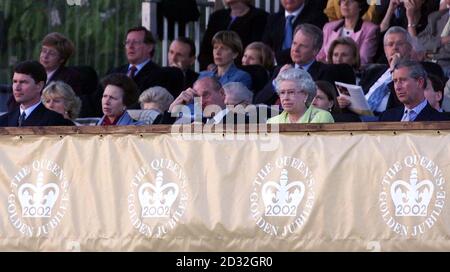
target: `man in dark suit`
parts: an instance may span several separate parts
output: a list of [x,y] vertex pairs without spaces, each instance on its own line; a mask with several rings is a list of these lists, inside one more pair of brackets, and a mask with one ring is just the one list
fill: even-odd
[[[321,29],[314,25],[308,24],[302,24],[296,28],[290,52],[291,64],[278,65],[273,74],[274,78],[282,71],[291,68],[296,68],[306,70],[312,77],[314,81],[320,80],[324,80],[334,84],[335,81],[346,82],[344,83],[355,84],[355,75],[352,68],[346,64],[326,64],[315,60],[323,44],[323,34]],[[274,90],[274,87],[271,80],[266,85],[255,97],[254,102],[255,104],[262,103],[271,105],[276,102],[278,96]]]
[[[131,78],[133,79],[138,86],[140,93],[150,87],[157,86],[163,86],[171,92],[179,91],[182,87],[182,75],[181,71],[171,71],[169,73],[163,69],[152,61],[155,50],[155,40],[151,32],[142,26],[129,29],[127,32],[125,44],[125,50],[128,62],[128,64],[115,68],[108,72],[108,74],[117,73],[127,74]],[[167,75],[170,73],[176,73],[176,80],[175,80]]]
[[27,126],[69,126],[74,125],[71,121],[66,119],[60,114],[45,108],[41,101],[41,92],[45,84],[47,76],[45,69],[38,61],[26,61],[18,64],[14,67],[13,84],[13,95],[19,107],[1,116],[0,117],[0,126],[8,127]]
[[[317,7],[316,0],[281,0],[282,9],[277,13],[269,15],[263,37],[263,42],[270,46],[275,53],[278,65],[288,63],[289,59],[289,46],[288,39],[292,40],[294,30],[299,24],[309,23],[315,25],[321,29],[328,20],[323,11],[324,10]],[[287,27],[287,19],[292,23],[292,27]]]
[[401,60],[395,67],[393,73],[393,77],[395,92],[397,97],[402,104],[401,106],[387,110],[381,114],[379,121],[404,121],[408,122],[413,121],[441,121],[450,120],[446,115],[432,108],[425,98],[424,91],[426,87],[427,73],[421,64],[415,61],[405,60]]
[[183,84],[182,89],[180,89],[178,93],[172,95],[177,98],[181,91],[193,86],[193,84],[198,78],[199,74],[192,70],[191,67],[195,62],[196,50],[194,42],[190,39],[185,37],[179,37],[173,40],[169,48],[168,57],[168,62],[169,66],[178,68],[182,70],[183,74]]

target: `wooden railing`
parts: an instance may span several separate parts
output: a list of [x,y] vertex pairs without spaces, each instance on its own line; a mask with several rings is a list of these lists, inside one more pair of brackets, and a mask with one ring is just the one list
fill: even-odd
[[159,133],[163,134],[192,131],[198,133],[205,131],[216,133],[283,133],[297,132],[314,133],[339,132],[346,131],[350,133],[356,132],[361,133],[368,131],[390,131],[394,134],[406,131],[415,130],[434,130],[438,133],[445,131],[450,131],[450,120],[443,122],[377,122],[355,123],[317,124],[289,124],[271,125],[261,124],[237,125],[234,127],[226,127],[207,125],[176,125],[178,126],[164,125],[130,126],[84,126],[62,127],[0,127],[0,135],[53,135],[58,134],[62,135],[75,134],[129,134],[152,133]]

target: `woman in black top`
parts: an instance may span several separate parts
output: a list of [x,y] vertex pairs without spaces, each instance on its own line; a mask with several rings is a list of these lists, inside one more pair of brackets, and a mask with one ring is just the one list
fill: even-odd
[[[208,65],[213,63],[212,45],[211,42],[212,38],[218,31],[227,30],[235,31],[241,39],[244,48],[252,42],[261,40],[263,35],[265,25],[268,13],[261,9],[255,7],[251,4],[251,0],[225,0],[224,2],[230,8],[219,10],[211,14],[201,45],[198,59],[199,61],[201,70],[206,70]],[[241,58],[238,56],[236,65],[240,65]]]

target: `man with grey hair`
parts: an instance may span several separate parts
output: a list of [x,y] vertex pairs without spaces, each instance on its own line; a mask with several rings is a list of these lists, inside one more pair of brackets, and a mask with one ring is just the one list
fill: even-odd
[[379,120],[382,121],[403,121],[407,122],[414,121],[439,121],[450,120],[447,116],[439,112],[430,106],[425,97],[424,92],[427,82],[427,74],[424,68],[419,62],[408,60],[401,60],[394,68],[393,75],[393,79],[396,96],[402,104],[401,106],[388,110],[382,113]]
[[[384,36],[383,42],[384,44],[384,52],[389,65],[381,64],[373,64],[368,66],[363,72],[359,83],[363,90],[366,98],[371,109],[376,116],[387,109],[399,106],[401,104],[395,95],[392,80],[392,72],[396,64],[401,60],[410,60],[413,47],[412,44],[412,37],[403,27],[395,26],[388,29]],[[338,101],[341,108],[345,108],[349,106],[350,102],[342,96],[338,96]]]
[[284,110],[281,114],[267,120],[267,123],[271,124],[276,123],[334,123],[333,118],[329,112],[321,109],[315,108],[311,103],[316,94],[316,85],[311,76],[305,71],[300,69],[291,68],[281,71],[275,81],[276,90],[280,98],[281,104]]
[[[297,27],[294,32],[295,33],[290,51],[291,62],[282,66],[278,66],[274,72],[274,76],[283,71],[290,68],[295,68],[304,70],[308,72],[314,80],[325,80],[333,84],[337,81],[353,84],[355,83],[355,76],[352,68],[346,64],[327,64],[316,61],[316,57],[321,49],[323,41],[323,34],[321,29],[314,25],[308,24],[302,24]],[[274,91],[273,82],[269,82],[257,95],[254,102],[259,103],[271,104],[276,103],[277,97]]]

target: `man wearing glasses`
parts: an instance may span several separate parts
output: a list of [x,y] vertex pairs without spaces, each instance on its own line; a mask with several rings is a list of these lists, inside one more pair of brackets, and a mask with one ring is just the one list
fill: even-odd
[[150,87],[158,85],[162,72],[160,67],[151,60],[155,51],[155,40],[151,32],[144,27],[136,27],[128,30],[124,43],[125,51],[128,62],[128,64],[115,68],[107,74],[118,73],[122,73],[133,79],[138,86],[140,91],[141,92]]
[[75,49],[74,45],[71,40],[70,40],[62,34],[57,32],[52,32],[45,36],[42,41],[42,45],[39,57],[39,61],[45,68],[47,75],[46,85],[54,81],[62,81],[71,86],[75,93],[79,96],[83,94],[83,90],[82,85],[80,72],[71,67],[66,67],[65,65],[69,59],[74,53]]
[[151,32],[144,27],[140,26],[128,30],[124,44],[128,64],[113,69],[107,74],[118,73],[122,73],[133,79],[138,86],[140,94],[149,87],[160,86],[167,88],[171,93],[179,93],[182,88],[183,77],[182,72],[178,69],[162,68],[151,60],[155,51],[155,46],[156,42]]

